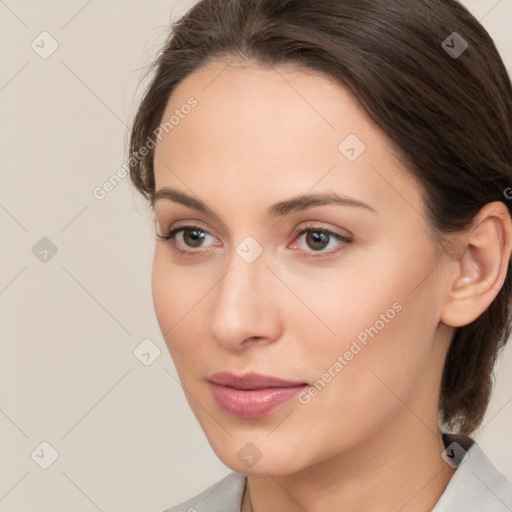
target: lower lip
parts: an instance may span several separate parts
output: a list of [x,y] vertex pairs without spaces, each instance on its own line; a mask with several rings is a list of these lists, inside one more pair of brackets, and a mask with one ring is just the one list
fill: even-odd
[[306,387],[306,384],[298,386],[287,387],[265,388],[254,390],[241,390],[225,386],[210,382],[214,397],[220,407],[226,412],[237,417],[250,418],[259,417],[269,413],[277,407],[290,400]]

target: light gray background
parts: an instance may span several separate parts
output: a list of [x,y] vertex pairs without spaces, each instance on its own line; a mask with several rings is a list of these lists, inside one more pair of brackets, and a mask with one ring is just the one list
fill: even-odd
[[[125,135],[143,88],[137,87],[142,67],[150,62],[166,36],[169,20],[182,14],[193,1],[123,2],[119,0],[30,1],[0,0],[1,75],[0,80],[2,185],[0,192],[2,239],[0,279],[1,343],[0,372],[0,511],[158,512],[204,489],[230,471],[215,457],[185,400],[154,315],[150,286],[153,240],[152,226],[143,203],[124,180],[101,201],[91,194],[125,163]],[[482,432],[477,438],[496,466],[512,479],[512,347],[508,347],[497,369],[497,385]],[[512,0],[468,0],[464,2],[492,34],[508,68],[512,70]],[[144,366],[132,352],[147,337],[162,351],[150,366]],[[33,246],[45,236],[58,248],[56,254],[43,263],[32,252]],[[38,35],[47,30],[60,46],[45,60],[31,48],[32,41],[47,52],[51,41]],[[39,466],[52,454],[41,442],[47,441],[59,454],[47,470]]]

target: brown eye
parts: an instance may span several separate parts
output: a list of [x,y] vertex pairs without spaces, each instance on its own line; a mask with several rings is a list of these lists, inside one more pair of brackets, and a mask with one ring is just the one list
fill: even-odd
[[[353,242],[352,239],[329,230],[313,226],[308,226],[305,228],[295,230],[296,238],[298,241],[304,234],[305,248],[308,257],[327,257],[333,255],[339,251],[344,249],[347,245]],[[325,250],[329,245],[332,240],[334,246],[342,246],[329,250]]]
[[[183,233],[183,240],[185,241],[186,245],[192,247],[196,248],[201,247],[201,243],[202,243],[205,237],[205,233],[203,230],[186,228],[182,229]],[[189,234],[187,237],[187,232]]]
[[325,248],[329,241],[330,237],[328,234],[322,231],[308,231],[305,239],[308,246],[315,250],[321,250]]
[[[157,235],[158,238],[170,242],[171,247],[179,254],[186,255],[195,255],[200,253],[200,249],[205,246],[201,245],[207,236],[212,236],[209,232],[197,226],[181,226],[170,230],[166,235]],[[177,243],[177,235],[183,232],[182,241]],[[185,246],[184,250],[179,246]],[[186,248],[189,248],[193,250],[187,250]]]

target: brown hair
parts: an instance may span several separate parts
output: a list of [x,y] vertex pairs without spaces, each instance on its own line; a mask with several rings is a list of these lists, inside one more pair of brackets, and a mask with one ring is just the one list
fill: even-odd
[[[477,20],[455,0],[202,0],[171,26],[169,38],[151,69],[154,73],[135,116],[130,136],[130,177],[135,187],[151,202],[155,189],[152,147],[142,158],[139,153],[161,122],[168,99],[179,82],[212,60],[237,57],[265,66],[290,63],[324,73],[352,92],[372,118],[388,137],[402,159],[421,185],[430,223],[440,241],[468,226],[479,209],[489,202],[503,200],[505,191],[512,185],[512,88],[506,69],[490,36]],[[492,390],[494,364],[510,333],[511,277],[510,260],[504,285],[486,311],[473,322],[456,330],[444,367],[439,405],[440,419],[448,427],[465,435],[474,432],[483,420]],[[463,40],[469,45],[461,55],[450,53],[449,48],[465,49],[458,43]]]

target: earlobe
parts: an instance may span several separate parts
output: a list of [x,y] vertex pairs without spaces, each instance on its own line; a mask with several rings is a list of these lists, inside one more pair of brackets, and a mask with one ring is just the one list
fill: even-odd
[[465,249],[447,283],[448,289],[446,299],[441,314],[441,321],[447,325],[459,327],[469,324],[480,316],[492,302],[503,285],[506,276],[512,248],[512,222],[507,207],[501,202],[493,202],[486,205],[477,213],[470,227],[464,234],[465,242]]

